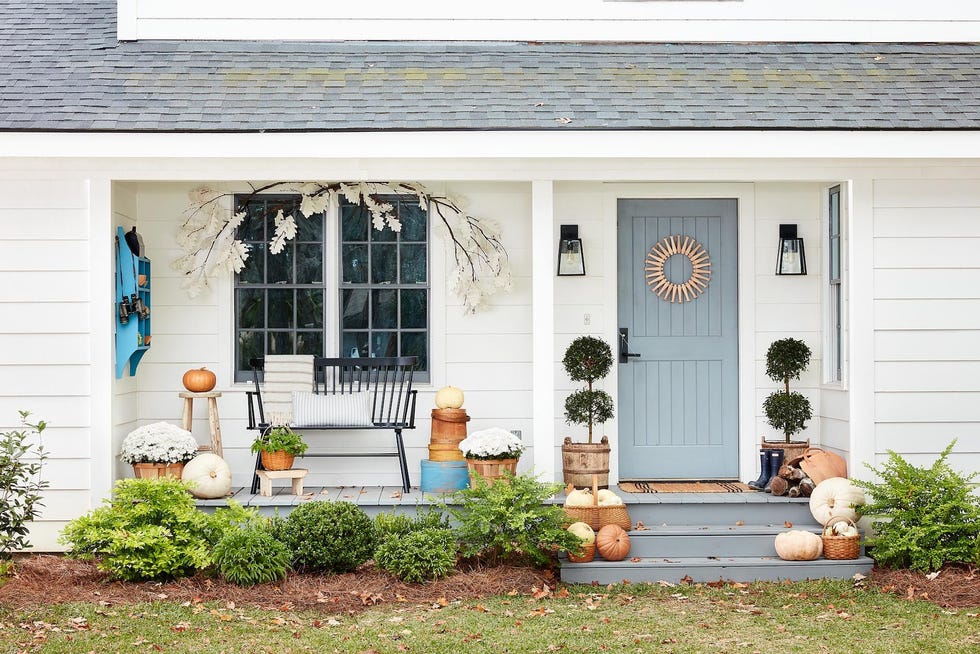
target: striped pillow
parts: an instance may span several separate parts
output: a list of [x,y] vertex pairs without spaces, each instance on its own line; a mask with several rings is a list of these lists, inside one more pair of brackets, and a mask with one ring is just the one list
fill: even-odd
[[342,394],[316,394],[304,391],[293,391],[292,396],[293,405],[291,426],[295,428],[310,428],[334,426],[355,427],[373,427],[372,408],[372,392],[358,392]]

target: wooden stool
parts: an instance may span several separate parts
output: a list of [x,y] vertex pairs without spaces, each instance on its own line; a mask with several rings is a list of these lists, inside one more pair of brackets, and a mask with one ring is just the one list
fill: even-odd
[[184,399],[184,403],[182,419],[182,428],[188,431],[192,431],[193,409],[193,400],[199,398],[206,398],[208,402],[208,415],[210,434],[210,447],[202,446],[199,450],[209,450],[223,458],[222,444],[219,419],[216,398],[221,397],[222,393],[213,391],[204,393],[180,392],[179,397]]
[[292,479],[292,494],[297,495],[302,495],[304,491],[303,486],[303,480],[308,473],[308,469],[293,469],[277,471],[260,470],[255,471],[260,481],[260,496],[272,497],[272,481],[275,479]]

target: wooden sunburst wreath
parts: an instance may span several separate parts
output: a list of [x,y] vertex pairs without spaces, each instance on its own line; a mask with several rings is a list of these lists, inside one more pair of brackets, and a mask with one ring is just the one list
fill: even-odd
[[[672,235],[663,238],[652,246],[645,260],[646,281],[652,292],[656,293],[662,300],[672,302],[688,302],[698,297],[709,285],[711,274],[711,264],[709,256],[702,244],[692,237],[679,235]],[[681,255],[688,259],[693,269],[688,279],[681,283],[675,283],[668,278],[664,270],[667,259],[675,255]]]

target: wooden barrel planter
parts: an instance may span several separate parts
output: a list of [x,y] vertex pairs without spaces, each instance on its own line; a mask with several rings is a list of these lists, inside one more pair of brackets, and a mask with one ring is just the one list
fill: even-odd
[[802,456],[810,446],[809,438],[805,441],[791,441],[789,444],[784,441],[769,441],[763,440],[761,444],[761,449],[780,449],[784,450],[784,456],[783,461],[786,462]]
[[465,409],[444,408],[442,409],[433,409],[431,413],[431,431],[429,449],[429,461],[462,461],[464,458],[458,444],[467,437],[467,422],[471,419],[466,413]]
[[576,488],[593,487],[593,474],[598,476],[598,488],[608,488],[609,463],[610,449],[607,436],[603,436],[600,443],[575,443],[567,436],[562,446],[563,479],[565,484],[573,484]]

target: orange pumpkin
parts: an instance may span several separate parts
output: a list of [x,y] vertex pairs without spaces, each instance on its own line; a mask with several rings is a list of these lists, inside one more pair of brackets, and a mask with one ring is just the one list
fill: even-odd
[[189,370],[185,372],[182,378],[182,382],[184,386],[188,391],[196,393],[202,393],[211,391],[216,386],[216,377],[214,373],[203,367],[202,368]]
[[624,559],[629,554],[630,548],[630,538],[626,531],[620,526],[613,524],[609,524],[601,528],[596,535],[596,547],[602,557],[609,561],[619,561]]

